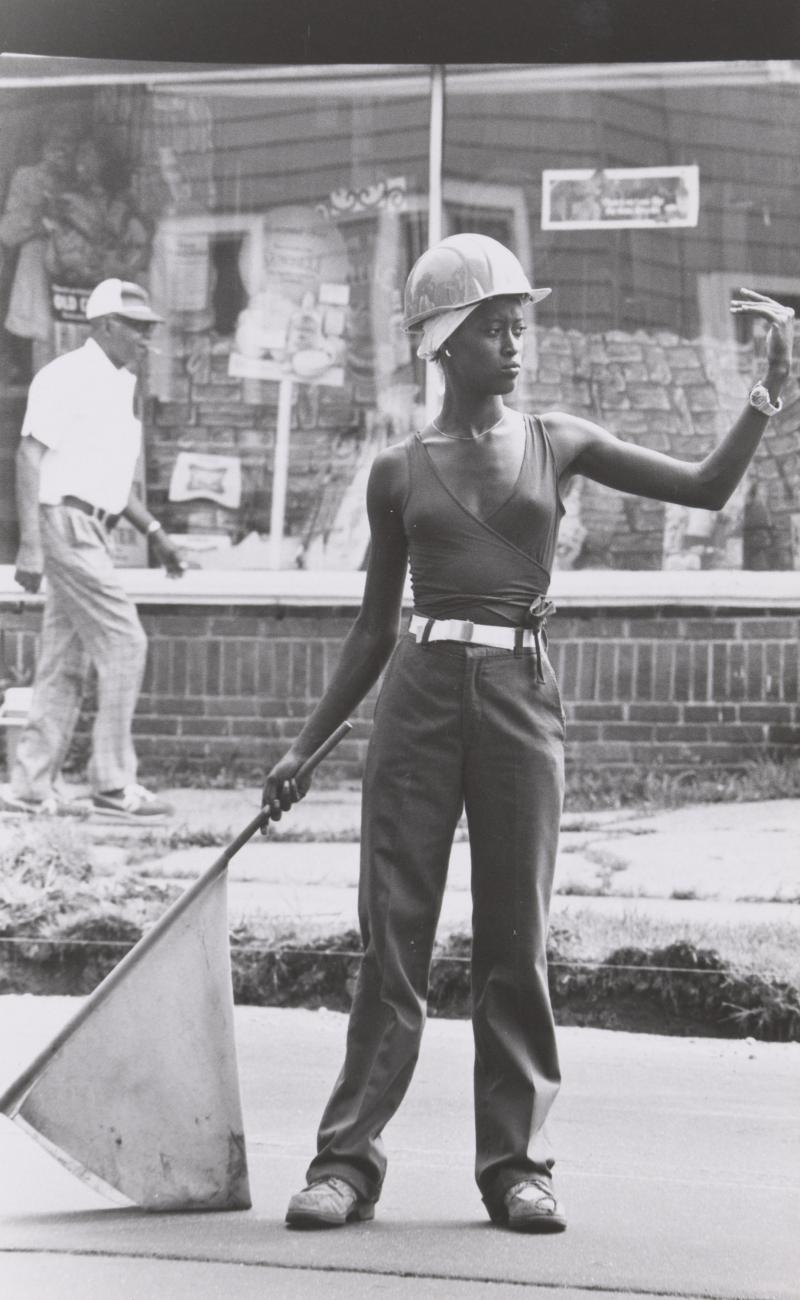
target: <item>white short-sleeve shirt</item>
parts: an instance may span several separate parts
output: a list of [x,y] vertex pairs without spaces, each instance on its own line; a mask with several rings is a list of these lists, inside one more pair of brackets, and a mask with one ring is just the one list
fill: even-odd
[[134,414],[135,375],[125,367],[117,368],[91,337],[79,348],[65,354],[43,367],[32,379],[21,436],[32,436],[48,448],[41,459],[39,499],[41,504],[58,504],[65,495],[73,495],[112,513],[120,513],[128,501],[142,440],[141,422]]

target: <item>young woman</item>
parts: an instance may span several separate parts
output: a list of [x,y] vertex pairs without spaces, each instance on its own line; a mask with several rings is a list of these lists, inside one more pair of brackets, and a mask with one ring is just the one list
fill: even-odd
[[[419,258],[406,285],[406,327],[422,332],[417,354],[442,366],[445,385],[441,412],[424,430],[376,457],[366,495],[372,541],[363,603],[328,689],[289,750],[267,775],[263,798],[276,818],[304,793],[293,778],[304,760],[358,704],[385,668],[364,775],[359,912],[365,952],[349,1022],[345,1062],[322,1119],[307,1186],[291,1199],[286,1222],[295,1227],[333,1226],[372,1218],[387,1166],[380,1134],[402,1099],[414,1069],[424,1022],[429,968],[454,828],[465,806],[470,836],[473,903],[472,971],[477,1182],[492,1222],[521,1232],[560,1231],[567,1225],[553,1186],[544,1123],[560,1081],[545,948],[563,792],[564,713],[546,650],[547,593],[562,507],[560,489],[576,473],[625,492],[716,511],[729,499],[755,451],[788,373],[792,346],[792,311],[762,295],[743,289],[731,308],[768,321],[767,373],[720,444],[700,462],[686,462],[623,442],[593,422],[557,411],[527,417],[503,405],[520,372],[526,307],[551,291],[532,287],[511,251],[484,235],[460,234],[445,240]],[[403,586],[410,561],[415,613],[398,641]]]

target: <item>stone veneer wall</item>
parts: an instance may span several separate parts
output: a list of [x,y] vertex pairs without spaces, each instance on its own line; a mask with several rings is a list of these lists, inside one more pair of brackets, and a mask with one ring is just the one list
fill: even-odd
[[[584,333],[578,330],[538,329],[517,393],[517,405],[530,412],[559,408],[598,422],[622,438],[691,461],[708,453],[740,412],[754,376],[763,372],[752,345],[739,346],[708,338],[689,341],[667,331]],[[168,382],[175,401],[149,400],[146,438],[148,500],[155,513],[173,530],[225,532],[238,539],[254,529],[268,531],[278,385],[228,376],[229,338],[174,334]],[[325,533],[365,454],[412,431],[421,415],[414,405],[415,376],[409,366],[382,376],[371,371],[367,378],[348,373],[345,389],[295,387],[285,530],[299,541]],[[703,567],[743,567],[766,570],[800,567],[792,545],[792,513],[800,536],[800,397],[795,373],[784,391],[784,410],[774,418],[747,474],[743,500],[713,518]],[[664,568],[664,503],[620,494],[579,478],[567,500],[568,515],[578,522],[584,540],[568,567],[623,569]],[[243,502],[236,513],[208,501],[170,502],[166,493],[176,454],[180,450],[239,456],[243,467]],[[359,568],[364,554],[323,557],[316,562],[331,568]],[[746,534],[735,559],[725,556],[726,539]]]
[[[632,608],[603,613],[584,608],[563,609],[552,619],[550,653],[562,687],[568,719],[568,751],[572,764],[631,766],[662,764],[675,770],[715,763],[734,766],[756,756],[800,754],[800,707],[797,702],[800,599],[796,611],[723,608]],[[147,674],[134,724],[142,771],[192,767],[212,772],[224,765],[250,776],[282,750],[326,685],[353,617],[352,608],[170,607],[143,605],[140,610],[151,642]],[[40,611],[8,604],[1,608],[6,666],[20,672],[32,668]],[[326,779],[356,779],[360,776],[375,692],[353,715],[354,731],[326,763]],[[79,742],[85,746],[88,721],[84,715]]]
[[[686,460],[697,460],[710,451],[741,411],[752,383],[765,369],[752,344],[739,346],[710,338],[688,340],[668,331],[584,333],[576,330],[537,330],[537,369],[521,387],[527,410],[562,409],[599,423],[627,441]],[[800,482],[800,408],[797,357],[783,395],[783,411],[772,420],[746,475],[741,506],[733,499],[724,513],[713,517],[706,567],[741,567],[764,570],[800,568],[800,560],[793,555],[791,515],[797,511]],[[576,498],[567,498],[568,513],[577,512],[586,535],[576,568],[657,569],[664,567],[664,504],[613,492],[587,480],[575,480]],[[743,536],[743,559],[725,562],[725,537],[732,530]]]

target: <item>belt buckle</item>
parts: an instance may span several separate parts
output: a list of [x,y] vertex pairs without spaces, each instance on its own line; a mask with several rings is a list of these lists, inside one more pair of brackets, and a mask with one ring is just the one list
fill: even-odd
[[459,636],[459,641],[466,643],[471,643],[474,635],[474,623],[469,620],[463,620],[462,623]]

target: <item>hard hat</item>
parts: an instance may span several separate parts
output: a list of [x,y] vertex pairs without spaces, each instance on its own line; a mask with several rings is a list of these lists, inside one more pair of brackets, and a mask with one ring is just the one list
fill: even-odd
[[477,304],[487,298],[502,295],[522,296],[536,303],[552,292],[550,288],[533,289],[517,257],[502,244],[490,237],[475,233],[461,233],[446,238],[421,255],[410,272],[405,287],[403,327],[407,330],[414,330],[430,317],[446,311]]

